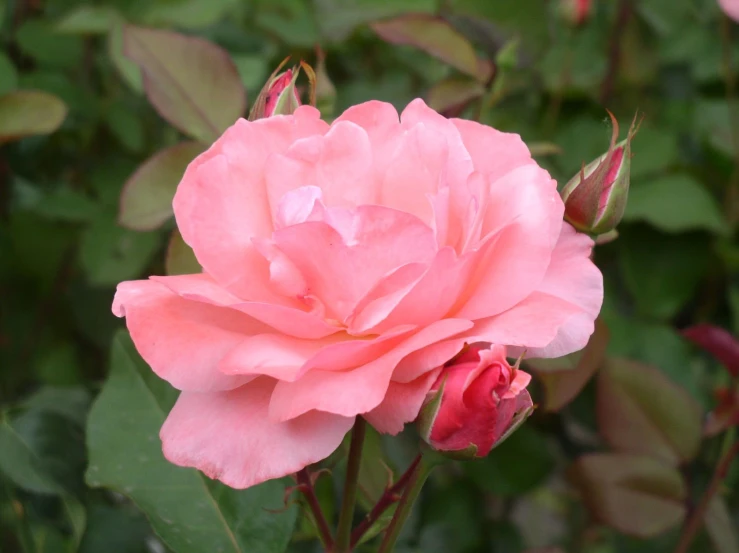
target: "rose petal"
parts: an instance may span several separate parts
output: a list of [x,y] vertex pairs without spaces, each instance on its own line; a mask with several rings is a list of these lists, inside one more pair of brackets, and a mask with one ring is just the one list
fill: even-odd
[[272,222],[263,175],[266,162],[271,153],[285,151],[296,139],[326,133],[328,125],[321,121],[319,112],[308,106],[302,106],[291,116],[277,116],[250,122],[239,120],[218,139],[209,150],[197,157],[188,167],[176,192],[173,205],[179,229],[186,243],[192,247],[201,265],[220,283],[242,299],[259,301],[264,293],[263,280],[255,279],[252,273],[243,269],[254,266],[255,262],[251,239],[255,236],[268,236],[272,229]]
[[113,307],[114,314],[126,317],[126,323],[136,348],[156,374],[181,390],[208,392],[235,388],[248,381],[251,377],[224,375],[216,368],[224,356],[247,336],[264,332],[268,327],[236,310],[212,305],[179,297],[162,284],[151,280],[124,282],[118,285]]
[[528,165],[515,170],[491,184],[490,194],[482,230],[482,237],[499,234],[494,245],[479,262],[467,292],[467,301],[455,315],[473,320],[494,315],[514,306],[537,288],[547,270],[555,241],[552,237],[552,229],[558,234],[562,223],[563,205],[556,191],[556,185],[547,172],[535,165]]
[[414,421],[417,417],[426,395],[435,381],[441,369],[437,368],[424,374],[415,380],[407,383],[390,382],[383,400],[380,404],[364,416],[371,426],[380,432],[395,435],[402,431],[405,424]]
[[270,396],[274,387],[274,381],[267,378],[259,378],[248,384],[231,392],[203,393],[183,392],[165,422],[160,432],[165,458],[179,466],[194,467],[234,488],[243,489],[270,479],[286,476],[327,457],[340,445],[344,436],[353,425],[354,419],[314,411],[287,422],[272,422],[267,414]]
[[342,235],[337,229],[325,222],[308,222],[277,230],[274,234],[274,243],[293,263],[304,277],[311,292],[323,302],[331,317],[343,322],[362,298],[380,279],[398,267],[406,264],[430,261],[437,249],[433,231],[414,216],[400,211],[378,206],[362,206],[351,212],[344,211],[349,217],[349,224],[343,223],[339,229],[352,233]]
[[469,321],[457,319],[447,319],[435,323],[417,332],[397,345],[387,353],[353,370],[340,372],[313,369],[295,382],[280,382],[275,389],[270,405],[270,415],[276,420],[288,420],[314,409],[349,416],[369,412],[381,403],[387,390],[393,370],[399,361],[407,355],[432,343],[443,340],[469,329],[473,325]]
[[[527,351],[527,357],[559,357],[579,350],[585,347],[594,330],[594,322],[600,311],[603,299],[603,276],[590,259],[593,242],[588,236],[576,232],[569,224],[564,223],[556,246],[552,254],[551,261],[543,280],[536,290],[549,295],[560,298],[579,308],[580,312],[570,318],[558,329],[556,337],[544,347],[535,347],[533,343]],[[520,352],[512,349],[511,355],[517,356]]]

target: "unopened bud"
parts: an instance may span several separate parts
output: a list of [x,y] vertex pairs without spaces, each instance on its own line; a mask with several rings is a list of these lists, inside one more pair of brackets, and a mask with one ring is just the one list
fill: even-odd
[[634,120],[625,141],[616,143],[618,132],[618,124],[614,116],[609,111],[613,124],[613,133],[608,151],[582,168],[580,172],[569,181],[562,190],[561,196],[565,204],[565,219],[580,231],[594,235],[601,235],[613,231],[622,219],[627,202],[630,178],[631,140],[638,129]]
[[558,7],[559,12],[564,19],[569,23],[576,26],[582,25],[584,23],[590,18],[593,6],[593,0],[560,0]]
[[291,115],[301,104],[296,87],[296,82],[299,72],[299,68],[292,68],[280,73],[279,72],[286,62],[286,58],[270,77],[255,101],[249,116],[250,121],[276,115]]
[[508,363],[505,356],[505,346],[478,344],[467,348],[443,367],[422,408],[417,422],[421,436],[432,449],[453,458],[468,459],[484,457],[495,447],[504,441],[533,412],[534,406],[526,388],[531,376]]

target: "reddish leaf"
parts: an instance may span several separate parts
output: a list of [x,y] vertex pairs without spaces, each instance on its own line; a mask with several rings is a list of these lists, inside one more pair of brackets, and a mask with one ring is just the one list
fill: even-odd
[[65,119],[67,112],[67,107],[60,99],[50,93],[34,90],[19,90],[0,96],[0,144],[20,139],[29,136],[50,134],[59,128]]
[[121,195],[119,223],[126,228],[143,231],[156,229],[172,216],[172,199],[187,166],[205,148],[197,142],[183,142],[159,152],[144,162],[128,180],[125,184]]
[[701,438],[701,411],[695,400],[683,389],[654,367],[645,364],[619,359],[610,359],[599,372],[597,395],[597,415],[600,432],[612,447],[620,451],[644,454],[674,465],[690,460],[697,454]]
[[597,320],[594,333],[591,337],[586,348],[581,351],[556,359],[535,359],[527,360],[526,364],[529,369],[535,373],[545,388],[545,398],[541,407],[546,411],[558,411],[571,402],[582,389],[601,365],[604,360],[609,337],[608,329],[602,321]]
[[383,21],[372,23],[371,27],[381,38],[393,44],[414,46],[454,67],[460,71],[485,82],[491,73],[491,65],[478,59],[472,44],[460,33],[442,18],[420,14],[414,14]]
[[679,472],[674,468],[648,457],[607,453],[581,456],[570,468],[569,476],[578,488],[592,515],[601,522],[623,533],[642,538],[655,536],[677,525],[685,515],[686,486]]
[[205,40],[171,32],[131,26],[125,26],[124,31],[124,54],[142,69],[144,81],[144,86],[148,99],[163,118],[188,135],[205,143],[211,143],[218,137],[243,114],[246,106],[246,95],[235,65],[225,50]]
[[739,377],[739,341],[730,333],[724,329],[710,324],[699,324],[683,330],[683,334],[686,338],[711,354],[720,362],[725,366],[732,376]]
[[430,107],[439,112],[444,112],[458,106],[463,106],[483,95],[485,90],[482,84],[476,80],[463,77],[450,77],[435,84],[428,93],[428,102]]
[[731,427],[739,425],[739,389],[722,388],[715,389],[714,394],[718,404],[708,415],[705,422],[704,431],[707,436],[714,436]]

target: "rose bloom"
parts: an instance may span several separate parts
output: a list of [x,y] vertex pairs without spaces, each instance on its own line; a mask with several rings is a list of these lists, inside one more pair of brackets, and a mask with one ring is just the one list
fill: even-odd
[[465,120],[447,120],[416,99],[399,115],[391,105],[373,101],[350,108],[330,125],[320,120],[317,109],[303,105],[292,116],[277,116],[250,122],[239,120],[188,167],[173,200],[176,220],[184,240],[192,247],[204,272],[120,283],[114,300],[113,313],[124,317],[138,351],[157,374],[182,392],[160,432],[165,457],[177,465],[195,467],[233,487],[242,488],[295,472],[332,454],[360,414],[380,432],[395,434],[416,417],[439,371],[434,370],[456,355],[466,343],[483,342],[506,346],[509,356],[561,356],[586,345],[602,302],[602,275],[589,259],[593,241],[563,222],[563,205],[551,176],[534,161],[520,137]]

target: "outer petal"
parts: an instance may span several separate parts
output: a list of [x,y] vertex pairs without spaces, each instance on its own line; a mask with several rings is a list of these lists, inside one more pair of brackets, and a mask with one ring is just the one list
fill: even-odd
[[247,336],[263,332],[266,328],[263,324],[235,310],[181,298],[160,283],[145,280],[119,283],[113,306],[113,312],[118,316],[125,316],[129,331],[138,351],[158,376],[166,380],[178,389],[203,392],[233,389],[248,381],[250,377],[224,375],[218,371],[217,366],[221,359]]
[[338,447],[347,431],[352,427],[354,419],[313,411],[286,423],[271,422],[267,413],[274,382],[267,378],[259,378],[245,386],[229,392],[201,394],[183,391],[160,431],[165,458],[179,466],[194,467],[234,488],[243,489],[270,479],[286,476],[327,457]]
[[[557,330],[556,337],[544,347],[532,347],[527,352],[527,357],[559,357],[584,348],[594,330],[594,322],[600,311],[603,299],[603,276],[590,259],[593,241],[585,235],[576,232],[569,224],[564,223],[556,246],[553,252],[551,261],[544,278],[538,288],[538,292],[562,299],[577,307],[579,311]],[[518,355],[514,350],[511,355]]]
[[366,420],[379,432],[395,435],[402,431],[405,424],[416,419],[427,394],[436,380],[441,369],[437,368],[428,372],[410,383],[390,382],[383,401],[371,411],[365,415]]
[[303,106],[291,116],[277,116],[250,122],[239,120],[218,139],[210,149],[195,159],[189,166],[177,190],[173,204],[178,226],[186,243],[193,248],[200,263],[216,280],[243,299],[259,300],[264,280],[258,279],[244,267],[253,267],[257,261],[251,243],[252,236],[267,236],[273,228],[264,179],[265,165],[271,153],[283,152],[297,139],[326,132],[328,126],[319,119],[320,115],[314,108]]
[[362,127],[367,134],[372,148],[372,168],[375,182],[379,183],[399,143],[399,139],[402,132],[397,111],[391,104],[378,101],[370,101],[349,108],[340,116],[336,120],[334,124],[344,121],[350,121]]
[[457,319],[446,319],[432,324],[409,337],[385,354],[353,370],[336,372],[315,369],[310,371],[294,383],[280,382],[275,389],[270,406],[270,415],[277,420],[288,420],[314,409],[349,416],[369,412],[380,404],[385,397],[393,370],[401,359],[414,351],[468,330],[473,325],[469,321]]
[[[573,318],[578,316],[583,312],[579,307],[561,298],[540,292],[535,292],[512,308],[496,316],[476,321],[474,329],[464,335],[470,342],[482,341],[509,346],[518,346],[529,349],[540,348],[550,344],[561,328]],[[512,357],[517,354],[516,350],[511,349],[507,353]]]
[[473,121],[458,119],[452,119],[451,121],[460,133],[464,145],[471,157],[475,170],[487,175],[494,180],[502,177],[514,169],[532,162],[530,151],[518,134],[505,133]]
[[472,319],[488,317],[504,311],[514,306],[534,291],[541,281],[548,267],[552,251],[562,223],[563,205],[557,193],[555,184],[546,171],[533,164],[515,170],[492,184],[482,231],[482,237],[498,234],[495,244],[476,267],[476,272],[470,285],[467,300],[454,316]]
[[280,332],[300,338],[313,339],[320,339],[340,331],[337,326],[329,325],[319,315],[288,305],[253,302],[244,302],[226,290],[205,273],[196,275],[183,275],[164,277],[155,276],[149,278],[161,283],[181,297],[219,306],[227,306],[246,314]]

